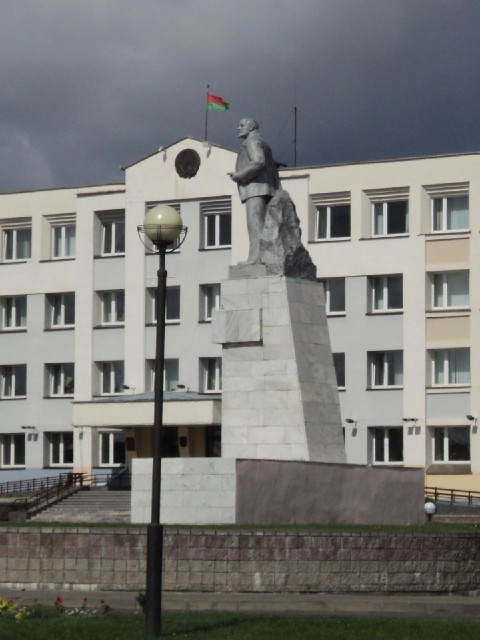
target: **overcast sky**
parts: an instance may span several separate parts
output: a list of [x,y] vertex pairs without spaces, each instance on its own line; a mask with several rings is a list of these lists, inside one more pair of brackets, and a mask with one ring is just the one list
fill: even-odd
[[297,165],[319,164],[480,150],[480,0],[0,0],[0,192],[124,181],[121,168],[187,135],[204,138],[206,86],[231,104],[228,112],[210,112],[208,138],[213,142],[237,149],[236,124],[243,115],[255,116],[278,161],[294,164],[294,105],[298,111]]

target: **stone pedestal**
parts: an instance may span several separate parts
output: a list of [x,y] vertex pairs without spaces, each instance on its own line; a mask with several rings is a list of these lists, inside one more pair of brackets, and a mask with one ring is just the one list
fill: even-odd
[[336,380],[326,319],[323,286],[314,281],[276,276],[266,276],[263,264],[230,267],[230,278],[221,285],[221,311],[216,312],[213,319],[213,341],[222,344],[222,457],[283,460],[301,460],[339,463],[346,462]]

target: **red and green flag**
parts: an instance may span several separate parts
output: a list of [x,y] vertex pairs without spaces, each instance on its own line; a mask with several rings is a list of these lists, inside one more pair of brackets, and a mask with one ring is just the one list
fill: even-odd
[[222,98],[218,96],[212,94],[207,91],[207,110],[222,110],[224,111],[229,109],[229,103]]

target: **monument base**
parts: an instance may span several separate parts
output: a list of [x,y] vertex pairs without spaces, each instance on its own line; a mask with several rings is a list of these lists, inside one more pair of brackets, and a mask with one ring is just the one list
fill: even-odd
[[346,463],[337,384],[326,318],[323,285],[318,282],[281,276],[259,276],[265,265],[245,265],[230,267],[231,279],[221,283],[221,310],[214,313],[212,325],[212,342],[222,343],[222,457],[231,458],[301,460]]
[[[411,525],[424,523],[424,473],[422,468],[377,467],[303,462],[209,458],[164,458],[162,463],[161,520],[162,524],[202,525],[237,524],[241,525],[332,524]],[[132,475],[132,523],[146,523],[150,522],[152,459],[134,459]]]

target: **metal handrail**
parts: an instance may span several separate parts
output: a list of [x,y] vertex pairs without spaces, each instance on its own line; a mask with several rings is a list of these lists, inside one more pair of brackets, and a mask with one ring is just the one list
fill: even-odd
[[480,491],[476,491],[456,489],[448,489],[433,487],[425,487],[425,497],[432,498],[436,501],[440,499],[448,501],[452,504],[456,502],[466,502],[470,505],[472,505],[474,501],[480,503]]

